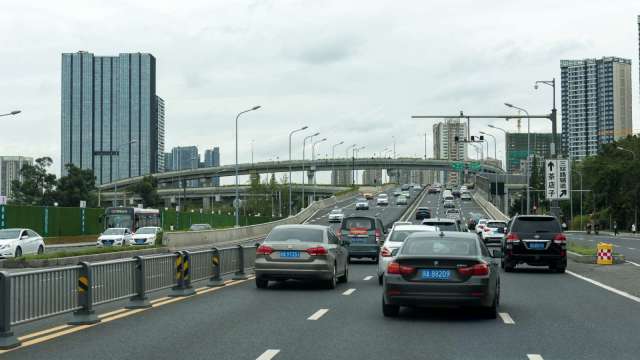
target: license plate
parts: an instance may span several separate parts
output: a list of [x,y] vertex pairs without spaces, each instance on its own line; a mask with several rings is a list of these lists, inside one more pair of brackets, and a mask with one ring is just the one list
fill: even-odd
[[422,269],[421,272],[421,278],[424,280],[448,280],[450,277],[450,270],[430,269]]
[[368,238],[366,237],[351,237],[351,243],[360,243],[358,244],[366,243]]
[[539,242],[533,242],[529,243],[529,249],[534,249],[538,250],[541,249],[545,249],[545,243]]
[[280,257],[285,258],[299,258],[300,256],[300,252],[298,251],[280,251]]

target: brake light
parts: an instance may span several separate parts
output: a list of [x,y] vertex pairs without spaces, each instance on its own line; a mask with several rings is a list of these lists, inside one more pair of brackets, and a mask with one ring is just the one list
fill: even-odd
[[509,232],[504,240],[508,243],[516,243],[520,241],[519,237],[518,237],[517,233]]
[[376,241],[378,241],[379,242],[381,237],[381,233],[380,229],[375,229],[375,233]]
[[566,238],[564,234],[560,233],[554,237],[553,242],[556,244],[565,244],[566,242]]
[[488,232],[486,233],[491,232],[491,229],[490,228],[486,228],[485,227],[484,232]]
[[327,255],[327,250],[323,247],[313,247],[315,248],[310,248],[306,250],[309,255],[314,256],[323,255]]
[[458,268],[458,271],[461,275],[466,276],[485,276],[489,275],[489,268],[488,264],[483,262],[472,266],[466,267]]
[[270,247],[265,245],[262,245],[257,248],[256,253],[258,255],[269,255],[273,253],[273,248]]
[[404,275],[410,275],[414,273],[415,272],[415,268],[414,267],[401,265],[397,262],[393,262],[389,264],[387,271],[389,274]]
[[392,252],[386,247],[383,247],[380,255],[383,257],[390,257],[392,256]]

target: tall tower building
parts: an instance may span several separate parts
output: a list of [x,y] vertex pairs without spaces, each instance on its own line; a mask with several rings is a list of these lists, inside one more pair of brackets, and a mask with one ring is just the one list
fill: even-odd
[[62,175],[66,175],[65,164],[73,164],[81,168],[93,170],[98,184],[114,181],[120,178],[126,178],[158,172],[159,125],[158,120],[158,98],[156,94],[156,62],[153,55],[144,53],[122,53],[117,56],[94,56],[92,53],[82,51],[75,53],[62,53],[61,110],[61,155]]
[[164,101],[160,96],[156,96],[157,111],[158,119],[158,131],[157,150],[158,172],[162,172],[166,171],[165,158],[164,154],[165,146],[165,106]]
[[561,92],[562,112],[562,139],[563,153],[571,159],[581,159],[587,156],[596,155],[601,145],[609,143],[632,134],[631,60],[614,57],[604,57],[600,59],[568,60],[561,60],[561,68],[562,88]]
[[[455,138],[466,139],[468,133],[467,124],[459,118],[448,118],[441,122],[437,123],[433,125],[434,154],[434,158],[453,161],[461,161],[465,160],[467,145],[464,141],[455,142]],[[438,182],[456,184],[460,182],[458,178],[459,174],[453,171],[447,171],[442,173]]]
[[[220,167],[220,151],[219,147],[214,147],[213,149],[209,149],[205,150],[205,154],[204,165],[206,167]],[[212,186],[220,186],[220,177],[215,175],[212,179]]]
[[10,200],[12,197],[12,182],[16,180],[22,181],[22,177],[20,171],[25,164],[33,165],[33,158],[20,156],[0,156],[0,196],[4,196]]

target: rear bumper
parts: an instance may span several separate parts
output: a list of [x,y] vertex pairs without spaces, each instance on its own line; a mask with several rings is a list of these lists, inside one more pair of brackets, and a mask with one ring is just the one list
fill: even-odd
[[444,284],[424,283],[416,284],[398,283],[389,280],[389,276],[385,276],[383,292],[384,299],[387,304],[405,306],[492,306],[495,295],[495,289],[492,289],[489,282],[489,278],[474,280],[472,284]]
[[326,262],[318,260],[313,262],[297,263],[269,262],[263,259],[256,259],[254,271],[257,278],[278,280],[295,279],[330,279],[332,275],[331,267]]
[[505,255],[503,261],[515,263],[526,263],[530,265],[545,265],[561,263],[566,265],[567,260],[566,255],[564,256],[556,254],[532,254],[512,253]]

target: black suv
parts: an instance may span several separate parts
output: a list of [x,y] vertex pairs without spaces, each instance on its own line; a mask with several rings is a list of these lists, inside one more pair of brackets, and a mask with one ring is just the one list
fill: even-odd
[[431,211],[429,208],[425,207],[418,207],[416,211],[415,218],[417,220],[427,219],[431,218]]
[[518,264],[524,263],[534,266],[548,266],[551,270],[562,273],[565,271],[567,265],[566,254],[566,238],[562,231],[561,226],[555,217],[550,216],[528,215],[518,215],[513,218],[507,227],[508,231],[502,242],[502,248],[503,256],[501,265],[504,270],[508,272],[512,271]]

